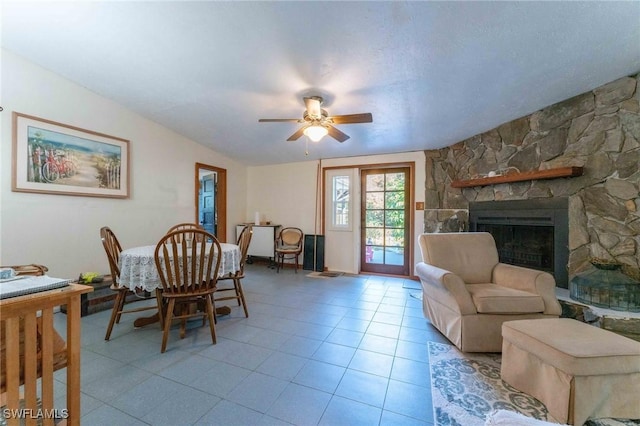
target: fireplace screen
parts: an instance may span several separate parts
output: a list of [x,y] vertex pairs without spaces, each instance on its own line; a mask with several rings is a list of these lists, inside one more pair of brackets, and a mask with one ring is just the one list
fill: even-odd
[[559,198],[473,202],[469,204],[470,230],[489,232],[494,237],[501,262],[548,272],[554,276],[557,287],[568,288],[568,198]]
[[554,238],[552,226],[505,225],[478,224],[477,229],[478,231],[491,233],[495,239],[498,250],[500,262],[525,267],[529,267],[549,272],[553,272],[554,268],[553,260],[554,256],[553,244]]

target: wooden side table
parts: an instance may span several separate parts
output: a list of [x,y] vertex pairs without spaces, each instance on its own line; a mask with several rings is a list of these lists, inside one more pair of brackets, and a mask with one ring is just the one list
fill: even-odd
[[[9,412],[18,413],[18,416],[7,416],[7,425],[17,425],[23,422],[28,425],[42,422],[43,425],[54,425],[54,417],[53,371],[63,365],[66,358],[67,378],[67,403],[66,412],[60,413],[70,425],[80,425],[80,346],[81,295],[92,291],[92,287],[78,284],[71,284],[66,287],[0,300],[0,341],[2,342],[1,361],[3,367],[0,373],[0,393]],[[59,338],[53,326],[53,308],[67,304],[67,336],[66,347],[59,348]],[[38,378],[42,378],[41,383],[41,406],[38,405],[37,393]],[[20,385],[24,385],[24,404],[21,408]]]

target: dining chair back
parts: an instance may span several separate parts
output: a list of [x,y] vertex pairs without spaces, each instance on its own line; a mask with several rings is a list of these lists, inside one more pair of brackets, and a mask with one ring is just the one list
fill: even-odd
[[[237,300],[238,306],[242,306],[244,311],[245,317],[248,317],[248,311],[241,281],[244,277],[244,267],[248,254],[248,250],[253,234],[253,228],[250,224],[243,228],[237,240],[237,244],[239,248],[240,254],[239,270],[234,273],[228,274],[222,277],[218,278],[218,284],[214,298],[214,302],[229,300]],[[232,281],[233,286],[223,286],[225,281]],[[216,295],[219,294],[227,294],[220,297]],[[228,293],[233,292],[233,294]]]
[[304,235],[301,229],[294,227],[285,227],[280,232],[275,242],[275,249],[277,272],[284,266],[284,260],[288,258],[294,260],[295,273],[297,273],[299,257],[302,251],[303,245],[303,239]]
[[189,230],[198,229],[202,230],[204,229],[200,224],[194,223],[178,223],[180,224],[173,225],[167,232],[167,234],[180,230]]
[[161,306],[161,301],[157,290],[156,295],[157,306],[147,306],[134,308],[125,310],[124,306],[127,301],[127,296],[134,293],[127,287],[118,287],[118,283],[120,276],[120,269],[118,265],[119,258],[122,248],[117,238],[114,233],[109,227],[105,226],[100,229],[100,234],[103,246],[105,250],[107,257],[111,274],[112,282],[111,289],[117,292],[108,326],[106,331],[105,340],[109,340],[114,325],[120,322],[121,315],[125,313],[141,312],[147,310],[156,309]]
[[[162,298],[168,302],[164,310],[163,333],[161,352],[165,352],[171,323],[175,319],[181,320],[181,337],[183,337],[187,319],[193,317],[200,317],[208,319],[213,345],[216,341],[213,294],[215,290],[221,261],[221,246],[215,236],[201,229],[182,229],[167,234],[157,243],[154,254],[155,262],[162,287]],[[201,306],[205,307],[205,312],[191,309],[195,306]]]

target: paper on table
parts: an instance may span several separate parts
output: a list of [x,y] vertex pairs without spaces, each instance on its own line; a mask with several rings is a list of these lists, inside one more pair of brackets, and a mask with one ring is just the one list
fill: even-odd
[[24,295],[59,288],[69,285],[72,280],[68,279],[55,278],[46,275],[42,276],[29,276],[22,279],[0,283],[0,299],[2,299]]

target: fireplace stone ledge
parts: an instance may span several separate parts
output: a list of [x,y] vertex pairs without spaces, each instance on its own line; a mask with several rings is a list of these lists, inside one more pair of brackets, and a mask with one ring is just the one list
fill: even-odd
[[568,289],[556,288],[556,295],[562,307],[562,317],[572,318],[616,333],[630,338],[640,342],[640,312],[634,312],[618,311],[596,307],[584,304],[571,299]]

